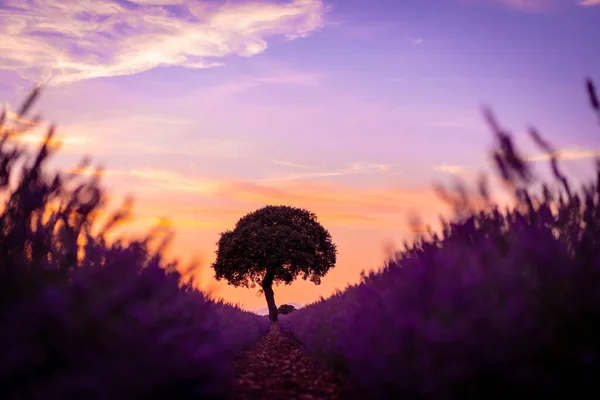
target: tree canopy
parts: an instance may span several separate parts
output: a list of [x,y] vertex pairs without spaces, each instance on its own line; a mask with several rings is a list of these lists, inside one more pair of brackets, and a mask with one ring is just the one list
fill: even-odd
[[272,284],[290,284],[299,276],[320,285],[321,278],[335,265],[337,250],[329,232],[318,222],[315,214],[307,210],[288,206],[266,206],[243,217],[238,221],[234,229],[223,232],[219,238],[216,261],[212,265],[217,280],[226,279],[232,286],[254,287],[259,284],[265,292],[269,306],[271,319],[277,311],[275,304],[270,302],[268,292],[272,292]]

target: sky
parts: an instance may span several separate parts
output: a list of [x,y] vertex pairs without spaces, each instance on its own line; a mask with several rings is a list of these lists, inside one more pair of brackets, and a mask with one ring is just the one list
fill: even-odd
[[[265,299],[254,289],[238,289],[213,280],[211,268],[220,232],[232,228],[240,217],[263,206],[285,204],[314,211],[339,248],[338,263],[318,286],[302,281],[275,288],[276,303],[306,304],[360,281],[360,271],[380,268],[392,248],[413,237],[411,217],[433,225],[446,209],[431,187],[434,182],[473,181],[480,171],[490,171],[489,151],[494,139],[481,114],[482,106],[490,106],[542,176],[548,176],[544,155],[531,144],[526,130],[533,125],[558,148],[568,174],[588,176],[593,158],[600,153],[600,131],[585,97],[584,81],[587,76],[600,82],[600,0],[246,0],[224,1],[160,0],[0,0],[0,100],[12,113],[34,83],[44,83],[44,91],[36,107],[47,121],[56,122],[62,145],[53,162],[54,168],[71,169],[85,154],[106,170],[102,181],[115,205],[130,193],[135,198],[134,219],[123,231],[140,234],[166,216],[177,235],[169,254],[185,260],[200,260],[203,267],[197,274],[200,286],[251,311],[265,308]],[[33,146],[41,140],[42,129],[19,138]]]

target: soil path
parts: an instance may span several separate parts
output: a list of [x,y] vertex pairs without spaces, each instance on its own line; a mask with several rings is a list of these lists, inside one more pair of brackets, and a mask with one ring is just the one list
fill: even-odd
[[258,341],[255,347],[245,352],[236,362],[237,376],[232,400],[310,400],[315,399],[340,400],[346,398],[343,394],[341,379],[331,372],[324,370],[322,366],[301,351],[298,342],[287,334],[282,333],[278,325],[274,323],[266,335]]

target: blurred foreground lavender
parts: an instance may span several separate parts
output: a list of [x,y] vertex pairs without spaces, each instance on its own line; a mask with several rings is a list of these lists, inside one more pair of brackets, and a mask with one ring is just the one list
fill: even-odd
[[[281,318],[280,326],[294,334],[308,351],[324,362],[345,372],[356,385],[357,398],[382,399],[485,399],[512,396],[546,396],[567,395],[571,398],[599,398],[600,391],[600,160],[596,161],[597,180],[576,193],[558,167],[556,153],[534,129],[531,137],[549,155],[552,171],[559,185],[557,191],[544,184],[541,195],[532,195],[533,173],[515,148],[511,136],[500,128],[490,112],[485,114],[498,142],[493,158],[502,180],[514,191],[516,208],[503,212],[490,200],[485,180],[480,186],[478,199],[485,207],[477,209],[473,199],[460,192],[455,196],[444,190],[439,191],[457,212],[453,222],[443,223],[443,233],[423,236],[387,262],[383,270],[364,277],[362,283]],[[600,118],[600,106],[593,84],[588,81],[587,88],[593,110]]]
[[231,360],[243,348],[253,343],[268,330],[268,321],[256,315],[210,299],[181,278],[175,262],[167,263],[161,255],[170,237],[157,230],[137,241],[107,240],[107,234],[130,215],[131,206],[129,200],[102,224],[98,222],[105,203],[105,195],[99,184],[99,170],[84,180],[84,173],[89,163],[85,160],[74,173],[48,173],[46,163],[52,150],[54,127],[50,128],[38,154],[32,155],[15,139],[38,124],[39,117],[27,118],[27,113],[40,91],[36,88],[10,122],[5,111],[0,117],[0,197],[5,204],[0,218],[0,398],[5,399],[217,399],[226,397],[233,377]]

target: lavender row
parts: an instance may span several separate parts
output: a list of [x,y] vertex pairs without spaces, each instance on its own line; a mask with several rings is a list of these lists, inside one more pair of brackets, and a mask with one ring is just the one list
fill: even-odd
[[48,173],[47,161],[52,152],[53,127],[37,154],[32,154],[19,144],[18,137],[39,123],[39,118],[27,118],[26,114],[39,92],[35,89],[15,120],[8,121],[5,113],[0,117],[0,196],[4,204],[0,216],[0,399],[184,399],[189,398],[218,399],[227,397],[233,379],[232,360],[236,353],[255,342],[268,328],[268,320],[224,303],[214,301],[182,279],[176,262],[167,262],[162,255],[170,233],[156,230],[137,241],[107,240],[112,230],[130,216],[130,201],[101,222],[106,196],[100,185],[97,170],[86,178],[84,162],[74,173]]
[[[455,207],[456,215],[452,221],[444,223],[441,232],[421,237],[387,262],[381,271],[364,276],[361,283],[281,318],[280,325],[298,338],[307,351],[349,377],[359,398],[410,399],[504,398],[512,395],[539,396],[560,395],[597,397],[600,393],[600,257],[600,160],[597,161],[597,179],[576,192],[559,169],[556,152],[534,129],[531,137],[548,154],[558,190],[544,184],[539,195],[532,195],[531,186],[537,182],[529,166],[519,154],[509,134],[500,127],[491,114],[486,116],[498,142],[493,158],[501,178],[515,193],[515,207],[502,212],[491,200],[484,180],[476,196],[442,194]],[[600,116],[600,109],[593,85],[588,81],[588,91],[594,111]]]

